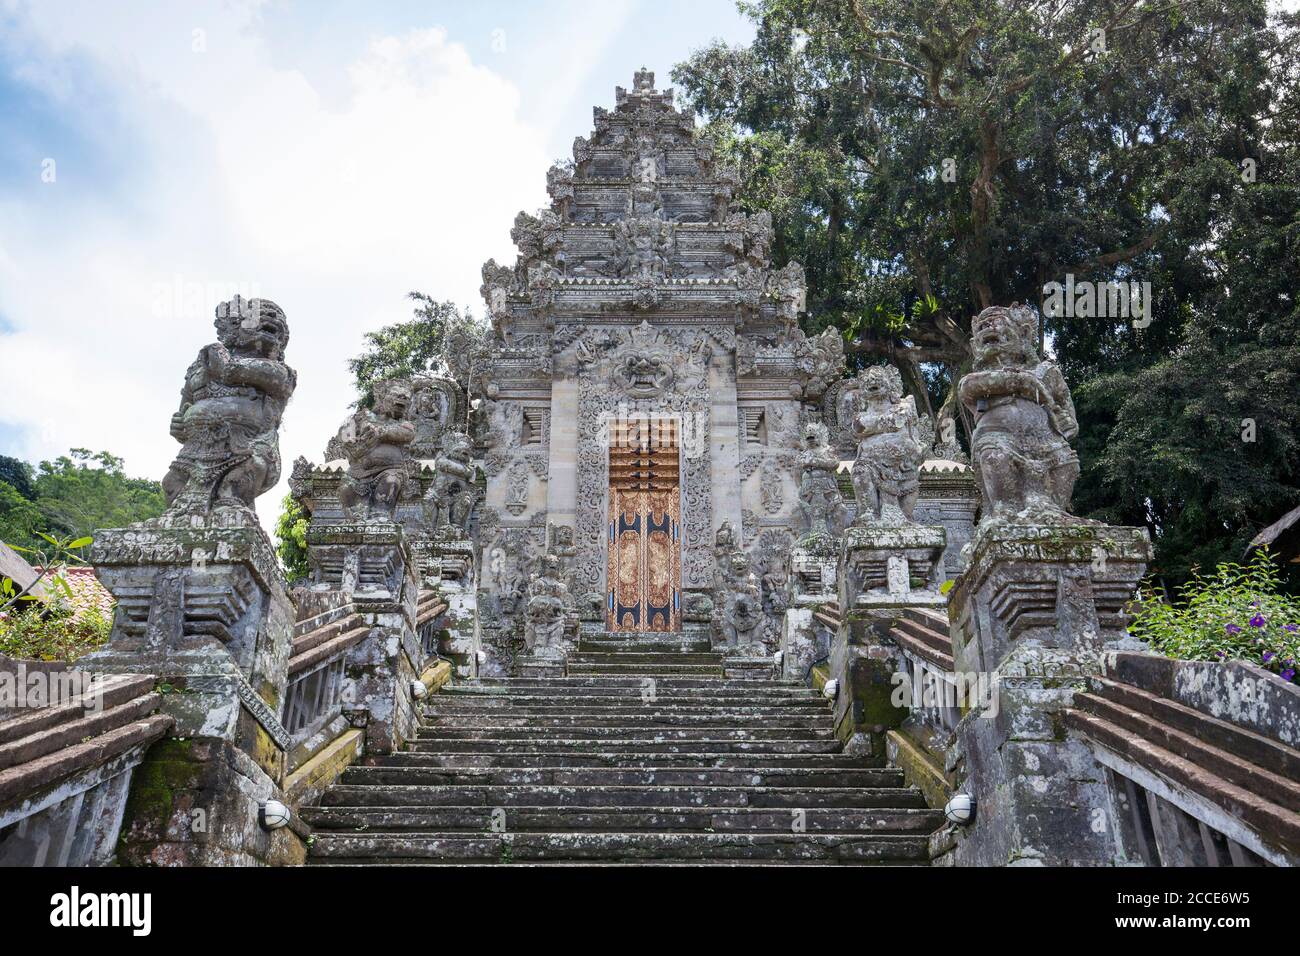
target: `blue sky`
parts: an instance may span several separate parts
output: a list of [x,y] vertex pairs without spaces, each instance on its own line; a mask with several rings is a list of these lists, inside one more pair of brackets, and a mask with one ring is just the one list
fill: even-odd
[[[713,38],[744,43],[754,32],[730,0],[497,3],[379,2],[73,2],[0,0],[0,383],[0,452],[39,461],[80,445],[124,455],[131,473],[160,478],[176,449],[166,430],[186,366],[212,335],[212,309],[232,292],[272,297],[287,311],[292,332],[288,356],[300,383],[281,433],[285,466],[300,453],[316,461],[352,398],[344,361],[358,350],[363,332],[409,315],[404,293],[416,289],[481,309],[477,292],[482,261],[514,256],[508,233],[515,213],[545,203],[545,169],[568,154],[574,136],[590,133],[592,105],[612,106],[613,90],[644,64],[668,87],[670,67]],[[264,524],[274,516],[282,487],[259,502]]]

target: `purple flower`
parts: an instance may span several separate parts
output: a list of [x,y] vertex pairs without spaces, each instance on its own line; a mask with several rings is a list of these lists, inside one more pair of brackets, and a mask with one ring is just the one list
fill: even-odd
[[1292,668],[1288,668],[1280,673],[1280,676],[1287,681],[1292,681],[1295,676],[1296,671]]
[[1236,634],[1241,632],[1242,628],[1235,624],[1229,624],[1225,625],[1225,631],[1229,634]]
[[1296,624],[1285,624],[1282,629],[1288,632],[1293,633],[1300,629]]
[[1224,658],[1226,656],[1224,651],[1220,650],[1216,652],[1216,657],[1220,658]]
[[1256,613],[1249,621],[1250,626],[1257,628],[1261,628],[1265,626],[1265,619],[1262,614]]
[[1269,662],[1275,655],[1275,653],[1271,651],[1265,651],[1262,656],[1262,661],[1265,663]]

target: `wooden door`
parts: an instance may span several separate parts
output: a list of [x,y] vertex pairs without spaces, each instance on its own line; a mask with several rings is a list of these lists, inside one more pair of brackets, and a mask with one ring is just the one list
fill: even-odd
[[615,443],[610,452],[610,512],[608,529],[607,608],[607,629],[612,632],[675,632],[680,630],[681,608],[681,530],[676,441]]

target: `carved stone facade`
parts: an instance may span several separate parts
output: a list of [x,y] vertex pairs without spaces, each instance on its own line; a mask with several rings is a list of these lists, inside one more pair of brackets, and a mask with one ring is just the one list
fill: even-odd
[[[548,173],[551,208],[517,216],[511,233],[519,252],[514,265],[485,264],[482,290],[492,322],[479,377],[467,381],[486,482],[477,529],[483,569],[478,585],[486,673],[507,673],[522,643],[527,584],[551,534],[563,543],[564,581],[583,620],[627,630],[718,613],[714,535],[726,522],[748,562],[763,627],[742,627],[745,635],[762,633],[774,648],[784,607],[789,548],[770,547],[773,533],[790,542],[806,530],[797,449],[804,422],[820,422],[822,395],[843,373],[843,345],[836,331],[808,340],[797,326],[805,295],[802,267],[770,267],[771,216],[742,212],[732,201],[737,178],[697,136],[693,114],[673,109],[671,91],[656,91],[652,72],[640,71],[631,90],[617,89],[614,110],[596,108],[594,133],[575,140],[573,161]],[[668,567],[672,601],[679,615],[622,618],[614,609]],[[663,524],[674,560],[655,548],[657,521]],[[636,512],[641,491],[657,501]],[[643,582],[635,575],[649,561],[652,573]]]

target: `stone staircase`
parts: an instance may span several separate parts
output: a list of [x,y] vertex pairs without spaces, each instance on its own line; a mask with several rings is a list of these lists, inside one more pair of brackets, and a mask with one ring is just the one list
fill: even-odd
[[707,638],[689,635],[585,635],[563,678],[479,680],[445,688],[427,702],[420,736],[403,753],[370,758],[348,770],[303,817],[314,829],[312,864],[900,864],[927,864],[929,835],[942,821],[915,789],[904,786],[901,773],[843,753],[831,730],[830,704],[812,690],[766,679],[725,678],[721,656],[707,650]]

